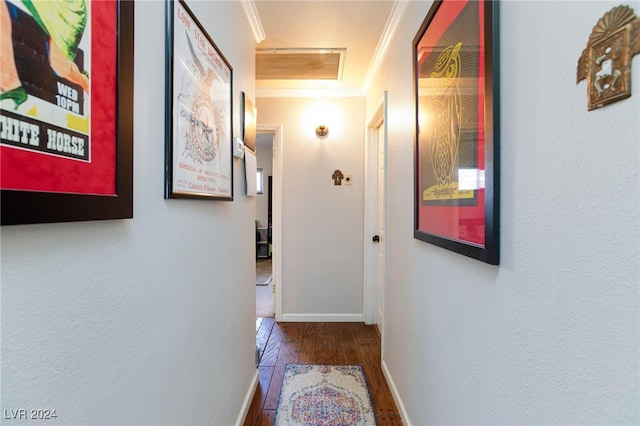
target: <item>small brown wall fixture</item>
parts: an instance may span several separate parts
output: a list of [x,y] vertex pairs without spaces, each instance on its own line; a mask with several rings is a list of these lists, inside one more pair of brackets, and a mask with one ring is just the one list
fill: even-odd
[[594,27],[591,34],[587,45],[578,61],[577,72],[577,83],[587,78],[588,110],[596,109],[631,96],[631,64],[633,56],[640,53],[640,20],[629,6],[616,6],[603,16]]
[[342,185],[342,179],[344,179],[344,176],[342,172],[338,169],[339,170],[335,170],[331,177],[334,181],[334,185]]

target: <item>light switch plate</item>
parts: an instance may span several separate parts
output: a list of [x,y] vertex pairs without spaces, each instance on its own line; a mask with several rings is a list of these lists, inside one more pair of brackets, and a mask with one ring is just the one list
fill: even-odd
[[244,150],[245,148],[242,139],[235,137],[233,140],[233,153],[234,157],[241,159],[244,158]]

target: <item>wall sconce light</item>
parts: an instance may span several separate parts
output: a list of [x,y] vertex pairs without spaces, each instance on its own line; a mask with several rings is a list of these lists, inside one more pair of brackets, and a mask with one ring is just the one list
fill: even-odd
[[326,136],[328,133],[328,127],[324,125],[319,125],[316,129],[316,134],[321,137]]

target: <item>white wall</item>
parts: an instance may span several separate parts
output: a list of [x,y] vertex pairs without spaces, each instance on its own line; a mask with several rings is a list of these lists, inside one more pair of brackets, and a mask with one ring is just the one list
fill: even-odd
[[[254,200],[244,197],[243,163],[234,159],[234,201],[164,200],[164,21],[164,2],[135,2],[135,74],[134,219],[128,220],[2,227],[2,409],[38,408],[57,409],[57,425],[205,424],[228,425],[235,423],[255,372],[254,213]],[[191,6],[234,69],[234,129],[238,135],[239,91],[254,92],[254,42],[239,2],[192,2]]]
[[[598,18],[620,2],[570,2],[506,1],[501,3],[501,121],[501,266],[492,266],[413,239],[413,123],[411,57],[412,40],[432,2],[410,2],[405,17],[379,75],[367,98],[367,117],[376,109],[384,89],[389,91],[389,120],[386,309],[384,360],[412,424],[639,424],[639,317],[640,201],[638,192],[640,153],[640,55],[633,60],[633,97],[596,111],[586,112],[586,82],[575,85],[577,61]],[[636,14],[640,13],[640,3],[632,2]]]
[[[284,320],[312,320],[343,321],[362,320],[363,264],[363,230],[364,98],[335,98],[319,99],[297,98],[257,98],[258,124],[282,125],[283,141],[282,157],[283,161],[282,258],[282,311]],[[331,176],[336,169],[353,175],[353,185],[335,186]],[[330,132],[323,140],[316,136],[315,129],[322,117]]]

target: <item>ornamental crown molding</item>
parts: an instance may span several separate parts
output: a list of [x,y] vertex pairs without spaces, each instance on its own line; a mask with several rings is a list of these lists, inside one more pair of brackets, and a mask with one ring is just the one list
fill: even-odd
[[242,5],[245,15],[253,33],[254,39],[256,44],[260,43],[266,38],[262,24],[260,20],[254,0],[242,0]]

